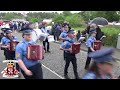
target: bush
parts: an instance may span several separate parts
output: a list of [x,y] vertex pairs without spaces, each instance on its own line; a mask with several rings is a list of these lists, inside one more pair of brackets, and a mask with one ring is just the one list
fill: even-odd
[[106,37],[104,41],[105,45],[107,46],[111,46],[116,47],[118,38],[118,34],[120,33],[120,28],[118,27],[110,27],[109,26],[101,28],[104,33],[105,33]]
[[105,33],[106,37],[104,41],[104,44],[107,46],[111,46],[116,47],[117,43],[118,34],[117,36],[117,34],[108,35],[110,34],[106,34]]

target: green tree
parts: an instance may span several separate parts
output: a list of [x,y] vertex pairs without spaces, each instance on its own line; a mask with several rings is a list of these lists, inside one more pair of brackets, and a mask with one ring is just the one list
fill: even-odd
[[64,22],[65,18],[63,15],[60,15],[56,17],[53,19],[53,22],[62,23]]
[[12,13],[6,13],[4,17],[4,19],[9,20],[13,19],[14,18],[14,14]]
[[84,20],[88,20],[90,19],[88,18],[93,19],[97,17],[101,17],[105,18],[109,21],[111,22],[114,21],[118,21],[120,16],[116,11],[82,11],[84,12],[80,12],[80,14],[83,18]]
[[32,18],[31,17],[30,22],[34,23],[39,21],[39,19],[37,18]]
[[69,11],[63,11],[63,15],[65,16],[69,16],[73,14]]
[[72,27],[80,27],[84,25],[84,21],[82,17],[78,14],[74,14],[70,16],[67,16],[65,19],[65,21],[68,21]]

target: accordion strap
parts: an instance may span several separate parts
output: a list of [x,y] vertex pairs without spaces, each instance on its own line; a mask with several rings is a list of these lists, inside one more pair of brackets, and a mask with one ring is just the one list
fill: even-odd
[[13,41],[15,37],[16,36],[12,36],[12,38],[10,38],[6,36],[6,38],[10,40],[11,41]]
[[73,42],[69,40],[66,40],[63,42],[67,41],[71,43]]

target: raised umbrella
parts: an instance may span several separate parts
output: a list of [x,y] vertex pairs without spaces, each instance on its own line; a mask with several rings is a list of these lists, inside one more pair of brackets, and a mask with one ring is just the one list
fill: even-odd
[[90,24],[94,24],[93,23],[97,25],[108,25],[108,23],[107,19],[106,19],[102,17],[96,17],[98,18],[94,18],[90,23]]

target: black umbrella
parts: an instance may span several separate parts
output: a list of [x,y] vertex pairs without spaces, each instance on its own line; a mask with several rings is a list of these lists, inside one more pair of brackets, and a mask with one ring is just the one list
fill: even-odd
[[94,19],[93,19],[90,24],[95,23],[93,24],[102,25],[108,25],[108,23],[107,19],[106,19],[102,17],[98,17]]

